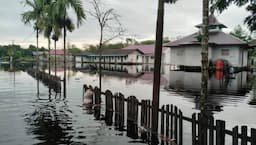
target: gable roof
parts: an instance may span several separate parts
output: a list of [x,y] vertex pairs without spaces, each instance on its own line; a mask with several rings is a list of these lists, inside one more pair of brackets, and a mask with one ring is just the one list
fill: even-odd
[[[219,32],[210,32],[209,35],[209,44],[218,45],[248,45],[247,43],[241,40],[236,37],[225,33],[221,31],[217,31]],[[184,45],[201,45],[201,41],[200,43],[197,39],[198,33],[193,33],[195,34],[192,34],[177,40],[166,44],[163,46],[170,47],[176,47]]]

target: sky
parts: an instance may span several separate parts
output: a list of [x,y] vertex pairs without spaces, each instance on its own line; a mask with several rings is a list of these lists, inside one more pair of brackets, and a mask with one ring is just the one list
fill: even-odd
[[[138,40],[154,39],[155,35],[157,10],[157,0],[103,0],[103,6],[105,9],[114,8],[116,13],[117,13],[121,16],[120,20],[126,31],[124,36],[113,41],[124,41],[126,37],[134,38]],[[21,14],[30,8],[23,5],[21,0],[0,0],[0,45],[5,45],[13,43],[26,47],[30,44],[36,45],[35,32],[32,26],[24,25],[21,21]],[[172,40],[185,36],[197,31],[196,27],[194,26],[202,22],[202,0],[179,0],[175,5],[167,4],[165,6],[164,36]],[[87,13],[87,18],[80,27],[71,33],[68,33],[67,39],[70,44],[74,44],[79,47],[83,47],[90,44],[96,44],[99,40],[99,27],[97,21],[89,15]],[[228,27],[224,32],[229,32],[234,29],[235,26],[239,25],[243,25],[244,18],[249,15],[246,11],[244,7],[240,8],[232,6],[221,14],[215,14],[218,20]],[[39,45],[47,47],[47,40],[40,34]],[[82,0],[84,9],[87,10],[91,10],[91,5],[87,2],[90,0]],[[58,41],[57,48],[62,48],[62,41]],[[71,10],[71,17],[75,18]]]

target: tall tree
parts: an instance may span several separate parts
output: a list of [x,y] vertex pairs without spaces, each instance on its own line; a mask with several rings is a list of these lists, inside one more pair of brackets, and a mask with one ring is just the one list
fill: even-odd
[[158,10],[157,14],[156,33],[155,54],[154,67],[154,72],[153,89],[153,93],[152,112],[152,139],[151,139],[153,144],[158,144],[158,139],[157,135],[158,129],[158,115],[159,101],[160,85],[160,81],[161,73],[160,75],[161,67],[161,61],[162,51],[163,37],[163,33],[164,15],[164,4],[166,3],[170,3],[172,4],[176,2],[178,0],[158,0]]
[[62,27],[63,31],[63,38],[64,56],[64,92],[64,96],[66,96],[66,40],[67,30],[71,32],[73,31],[75,27],[71,19],[68,14],[69,11],[67,10],[72,9],[75,13],[77,21],[77,27],[79,27],[82,23],[85,18],[85,15],[81,0],[55,0],[54,3],[54,16],[58,23],[61,29]]
[[216,10],[220,12],[222,12],[227,9],[230,5],[234,4],[240,7],[243,6],[247,5],[246,8],[246,9],[252,14],[245,18],[245,25],[246,23],[248,27],[251,32],[256,32],[256,1],[254,0],[211,0],[212,5],[211,8],[213,11]]
[[[39,58],[38,47],[38,43],[39,33],[42,31],[43,27],[43,10],[45,3],[45,1],[39,0],[35,0],[31,1],[29,0],[25,0],[24,3],[25,5],[30,7],[32,9],[28,11],[21,14],[22,18],[22,20],[25,24],[29,24],[33,23],[33,26],[36,32],[36,47],[37,63],[36,61],[37,67],[37,73],[39,70]],[[37,95],[39,95],[39,81],[37,81]]]
[[[101,78],[102,76],[101,72],[102,54],[102,46],[106,43],[122,35],[123,35],[124,31],[125,31],[122,26],[119,20],[120,16],[115,12],[113,8],[107,9],[108,10],[103,10],[100,0],[91,0],[90,3],[92,4],[93,8],[93,10],[87,12],[96,19],[99,25],[100,29],[100,33],[99,48],[98,48],[100,56],[99,57],[99,87],[101,92],[102,86]],[[108,33],[106,32],[111,33],[109,37],[106,38],[106,36],[104,34]]]

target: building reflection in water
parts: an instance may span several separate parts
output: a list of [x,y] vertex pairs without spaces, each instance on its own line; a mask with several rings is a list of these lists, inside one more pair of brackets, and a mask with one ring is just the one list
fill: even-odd
[[[207,98],[205,103],[206,105],[210,105],[209,107],[215,111],[221,111],[221,106],[227,102],[237,102],[242,100],[246,98],[245,94],[248,92],[247,79],[247,72],[242,72],[234,74],[225,74],[220,71],[218,71],[212,74],[211,73],[208,83],[208,89],[209,93],[208,98]],[[169,84],[166,88],[167,88],[167,90],[173,91],[182,92],[183,96],[187,98],[191,98],[196,105],[194,108],[199,109],[200,94],[201,82],[201,73],[195,72],[172,71],[170,71],[170,75]]]

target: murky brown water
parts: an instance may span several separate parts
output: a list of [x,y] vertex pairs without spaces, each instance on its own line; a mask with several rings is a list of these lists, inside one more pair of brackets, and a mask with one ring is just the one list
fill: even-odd
[[[0,68],[0,144],[6,145],[51,144],[94,144],[98,145],[127,144],[142,144],[136,142],[132,139],[127,137],[125,132],[116,131],[113,127],[106,126],[104,121],[96,121],[92,114],[82,107],[82,88],[83,84],[88,84],[94,86],[98,86],[98,77],[97,73],[84,69],[78,64],[73,71],[68,71],[68,76],[67,97],[65,98],[60,94],[56,95],[53,91],[49,96],[49,89],[40,82],[40,95],[36,96],[36,80],[23,71],[9,72],[7,66]],[[213,74],[210,79],[209,86],[211,94],[208,99],[208,103],[218,106],[223,106],[221,111],[214,111],[214,116],[218,119],[222,119],[227,121],[227,128],[230,128],[238,124],[256,128],[256,118],[254,114],[256,110],[256,106],[249,104],[256,100],[253,91],[247,89],[249,83],[253,84],[253,78],[246,73],[239,73],[231,76],[224,76],[221,74]],[[162,69],[161,85],[160,104],[173,104],[179,106],[185,115],[189,116],[194,112],[198,112],[198,92],[200,88],[200,73],[192,73],[176,71],[168,71],[171,69],[167,66]],[[127,97],[134,94],[138,99],[151,99],[152,93],[152,81],[153,75],[151,66],[110,66],[104,71],[103,80],[103,90],[109,89],[113,92],[121,92]],[[62,77],[62,69],[59,69],[58,75]]]

